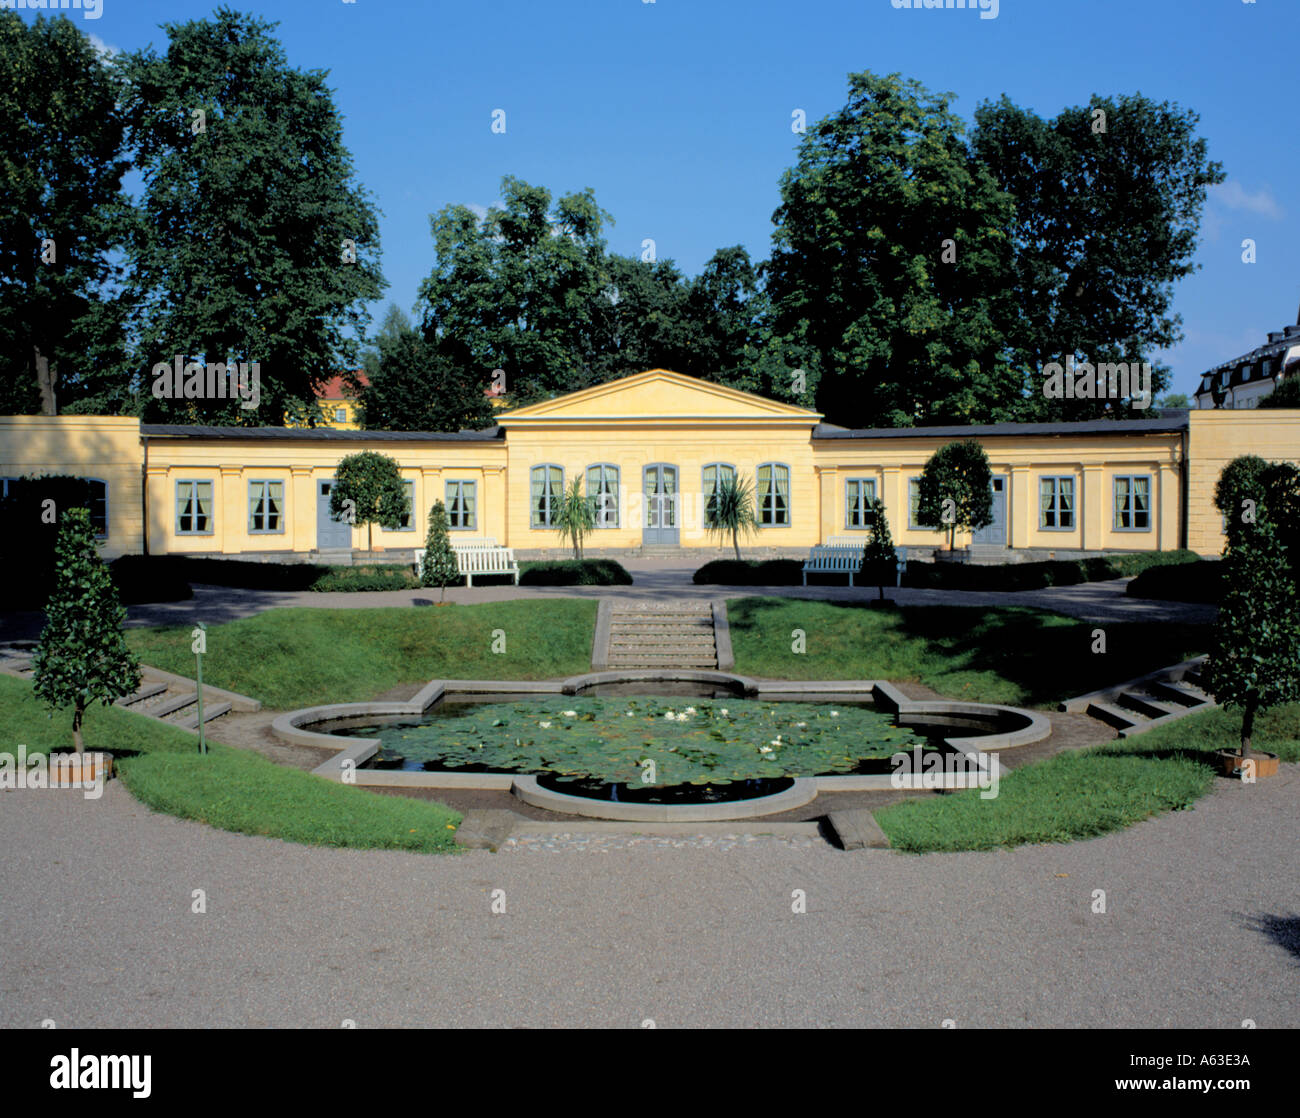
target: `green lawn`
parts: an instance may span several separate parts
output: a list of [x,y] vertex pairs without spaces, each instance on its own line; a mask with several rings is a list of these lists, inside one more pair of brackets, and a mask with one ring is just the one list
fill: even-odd
[[[445,606],[331,610],[315,608],[276,609],[208,629],[204,682],[256,698],[272,709],[287,709],[323,703],[367,700],[398,685],[437,678],[540,679],[560,677],[590,670],[596,602],[553,599]],[[128,630],[130,645],[146,664],[193,678],[195,668],[189,626]],[[492,652],[493,643],[504,639],[504,652]]]
[[[965,791],[901,804],[875,811],[875,818],[896,849],[914,852],[981,850],[1031,843],[1068,842],[1123,828],[1156,814],[1188,807],[1214,785],[1213,750],[1238,746],[1241,713],[1213,709],[1124,740],[1061,754],[1004,776],[995,799],[981,800],[978,791]],[[1283,761],[1300,762],[1300,707],[1299,703],[1272,709],[1257,719],[1254,747],[1278,754]]]
[[[756,597],[729,600],[727,605],[737,673],[777,679],[876,679],[918,681],[947,696],[974,701],[1050,707],[1062,700],[1175,663],[1208,649],[1209,627],[1168,623],[1095,624],[1031,609],[934,606],[879,611],[861,604]],[[1104,628],[1107,652],[1092,652],[1095,629]],[[805,632],[805,653],[792,651],[795,629]]]
[[[152,719],[96,704],[85,713],[83,734],[87,751],[112,751],[120,756],[114,767],[134,796],[156,810],[236,832],[269,836],[306,844],[435,852],[451,852],[460,815],[439,805],[420,800],[384,796],[277,765],[252,752],[210,743],[207,757],[197,754],[197,738]],[[0,675],[0,712],[6,728],[6,750],[25,744],[29,755],[71,746],[71,711],[49,718],[47,708],[36,699],[28,682]],[[124,751],[139,755],[122,757]]]

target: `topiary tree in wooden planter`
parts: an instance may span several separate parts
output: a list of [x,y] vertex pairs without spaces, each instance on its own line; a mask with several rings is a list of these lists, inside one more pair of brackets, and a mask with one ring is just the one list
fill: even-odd
[[54,586],[46,606],[47,621],[34,656],[34,691],[53,711],[73,707],[72,734],[76,753],[84,752],[81,728],[86,707],[97,701],[108,704],[135,691],[140,685],[139,662],[127,646],[122,626],[126,615],[106,565],[99,556],[89,512],[82,507],[63,510],[54,558]]

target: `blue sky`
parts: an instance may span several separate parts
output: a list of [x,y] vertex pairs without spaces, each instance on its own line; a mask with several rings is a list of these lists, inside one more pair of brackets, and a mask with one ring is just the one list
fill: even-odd
[[[953,108],[968,121],[978,102],[1004,94],[1047,117],[1096,93],[1139,92],[1197,110],[1212,157],[1223,163],[1228,181],[1210,193],[1197,259],[1202,269],[1175,290],[1187,339],[1164,357],[1174,369],[1173,391],[1193,392],[1202,371],[1263,341],[1267,331],[1295,321],[1300,297],[1300,145],[1296,145],[1294,45],[1300,32],[1300,0],[1000,0],[996,19],[968,10],[894,10],[890,0],[653,0],[481,0],[457,4],[425,0],[267,0],[230,6],[275,20],[292,65],[329,70],[359,178],[382,209],[382,268],[391,285],[375,314],[391,299],[409,310],[433,261],[428,216],[452,201],[482,208],[498,200],[501,177],[510,173],[560,194],[589,186],[617,222],[609,234],[610,250],[638,255],[644,238],[693,276],[717,247],[743,243],[757,260],[768,255],[780,174],[795,158],[790,113],[799,107],[812,122],[843,105],[849,71],[898,72],[957,95]],[[100,19],[67,13],[108,46],[127,49],[166,42],[158,24],[208,16],[216,5],[178,0],[103,0]],[[1241,241],[1256,241],[1257,263],[1243,264]],[[506,110],[506,134],[491,132],[491,113]]]

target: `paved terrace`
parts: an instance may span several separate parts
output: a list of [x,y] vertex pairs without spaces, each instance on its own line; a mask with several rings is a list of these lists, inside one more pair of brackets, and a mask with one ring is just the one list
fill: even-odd
[[[764,595],[834,601],[865,601],[878,596],[876,587],[818,586],[775,587],[695,585],[691,580],[697,564],[692,561],[629,560],[623,564],[635,579],[632,586],[604,587],[517,587],[503,580],[501,585],[447,589],[446,600],[464,604],[528,598],[607,598],[631,601],[662,600],[702,600]],[[1017,606],[1041,609],[1098,622],[1143,621],[1212,622],[1216,611],[1214,606],[1126,597],[1127,578],[1046,589],[1003,593],[901,588],[886,588],[886,595],[904,605]],[[215,624],[250,616],[268,609],[299,606],[338,609],[425,605],[438,601],[437,589],[372,592],[293,592],[237,589],[196,585],[193,600],[132,606],[128,609],[128,625],[185,625],[197,620]],[[0,641],[36,639],[43,624],[43,614],[32,611],[0,615]]]

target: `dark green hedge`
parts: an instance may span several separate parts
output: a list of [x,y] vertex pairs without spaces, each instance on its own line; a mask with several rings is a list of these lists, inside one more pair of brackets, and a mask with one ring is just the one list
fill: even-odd
[[909,587],[999,592],[1028,590],[1108,580],[1140,574],[1144,570],[1159,567],[1173,567],[1197,562],[1200,557],[1188,549],[1162,552],[1120,554],[1079,559],[991,565],[909,562],[902,584]]
[[1219,561],[1212,560],[1188,564],[1165,570],[1150,569],[1141,573],[1130,582],[1126,591],[1128,595],[1151,599],[1218,604],[1222,593],[1222,575]]
[[697,584],[722,585],[754,585],[758,586],[801,585],[803,560],[797,559],[743,560],[720,559],[708,562],[694,573],[693,582]]
[[571,560],[547,561],[525,561],[520,564],[520,585],[547,586],[576,585],[632,585],[633,579],[629,572],[618,562],[608,559],[585,559],[581,561]]

